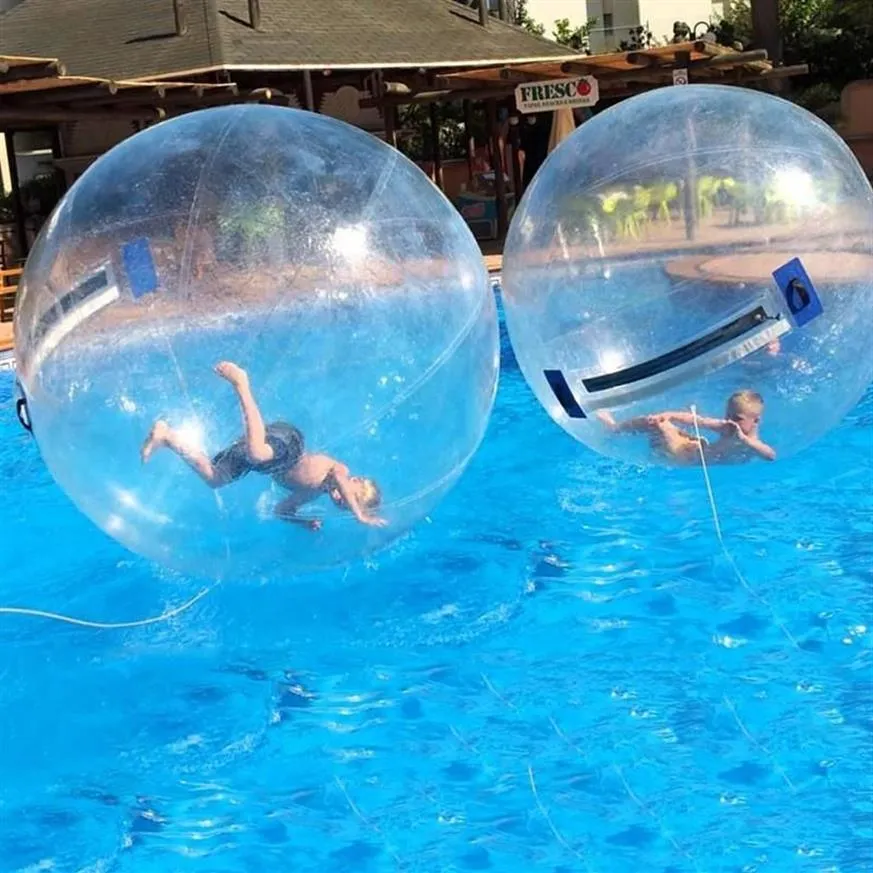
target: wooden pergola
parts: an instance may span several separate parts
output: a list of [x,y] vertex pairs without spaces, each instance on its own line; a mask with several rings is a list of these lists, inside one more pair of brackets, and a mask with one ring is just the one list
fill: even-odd
[[398,81],[388,81],[382,103],[392,105],[510,97],[519,83],[583,76],[597,77],[602,99],[623,98],[647,89],[673,83],[672,74],[675,69],[687,69],[690,82],[746,85],[808,73],[808,66],[775,67],[769,62],[766,50],[736,51],[707,39],[640,50],[579,57],[563,61],[481,67],[438,74],[432,78],[430,86],[420,78],[399,77]]
[[222,83],[163,80],[112,80],[98,77],[67,74],[64,64],[59,59],[10,56],[0,56],[0,124],[34,124],[59,123],[94,118],[129,118],[134,121],[162,120],[171,111],[188,111],[212,102],[227,102],[239,96],[239,90],[233,82]]
[[[508,226],[508,207],[503,160],[505,149],[497,122],[497,105],[509,104],[510,113],[516,109],[510,102],[520,84],[590,76],[597,80],[600,99],[595,111],[621,99],[655,88],[674,85],[674,71],[683,70],[685,82],[736,85],[765,85],[770,81],[806,74],[808,66],[774,67],[765,50],[738,51],[718,44],[711,38],[644,49],[543,62],[484,66],[427,75],[393,75],[369,104],[381,108],[387,119],[393,119],[397,106],[427,104],[433,106],[463,100],[467,129],[470,125],[469,107],[473,101],[484,101],[488,110],[492,154],[495,160],[495,192],[498,205],[498,237],[503,238]],[[521,168],[519,162],[518,120],[517,114],[509,128],[513,159],[512,176],[516,192],[521,189]],[[439,165],[440,161],[437,116],[432,110],[432,148],[436,163],[435,178],[440,179]],[[472,139],[468,136],[468,162],[472,163]]]
[[[384,119],[386,139],[397,146],[397,107],[425,103],[431,107],[431,143],[435,182],[441,179],[438,105],[462,100],[468,132],[474,103],[484,103],[488,125],[489,150],[493,164],[498,240],[505,236],[510,215],[506,178],[512,178],[516,195],[521,193],[518,114],[512,98],[518,85],[592,75],[597,81],[600,99],[593,112],[629,95],[673,83],[673,72],[682,68],[690,82],[754,85],[807,72],[806,66],[773,67],[764,50],[738,52],[706,39],[641,50],[590,56],[553,50],[554,57],[489,64],[482,61],[429,66],[404,63],[402,67],[363,69],[323,68],[314,87],[315,71],[306,65],[286,65],[272,70],[243,65],[221,70],[195,70],[189,75],[115,79],[82,75],[69,75],[61,59],[45,57],[0,56],[0,125],[26,127],[90,120],[130,120],[134,129],[167,117],[207,106],[250,101],[317,108],[316,97],[343,84],[356,83],[372,95],[360,101],[363,108],[378,108]],[[509,137],[513,164],[510,177],[505,162],[505,136],[497,119],[501,107],[510,113]],[[472,168],[474,143],[468,134],[468,161]],[[19,224],[23,213],[18,203]]]

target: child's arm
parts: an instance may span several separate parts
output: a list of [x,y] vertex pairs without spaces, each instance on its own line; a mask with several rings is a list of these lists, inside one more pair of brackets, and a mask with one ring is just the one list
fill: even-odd
[[732,426],[732,435],[741,443],[745,445],[761,457],[769,461],[775,461],[777,456],[775,450],[757,437],[752,437],[744,434],[738,425],[734,422],[730,422]]
[[348,474],[341,466],[336,466],[331,473],[331,477],[345,504],[359,523],[370,526],[384,527],[388,524],[384,519],[366,514],[361,507],[352,489]]
[[775,461],[777,456],[774,449],[760,439],[743,435],[740,440],[760,456],[766,460],[771,461]]
[[[726,419],[719,419],[702,416],[696,416],[696,421],[698,426],[706,429],[721,432],[728,423]],[[693,425],[695,421],[695,416],[689,412],[677,412],[662,413],[660,417],[666,418],[673,422],[685,425]]]

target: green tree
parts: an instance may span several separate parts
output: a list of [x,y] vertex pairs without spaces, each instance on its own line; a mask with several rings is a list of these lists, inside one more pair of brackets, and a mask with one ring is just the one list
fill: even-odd
[[627,40],[622,40],[619,44],[619,51],[641,51],[653,47],[656,43],[653,33],[647,26],[639,26],[631,29]]
[[583,24],[574,27],[567,18],[554,21],[553,37],[554,41],[579,52],[590,53],[590,31],[596,19],[589,19]]
[[527,0],[517,0],[515,6],[514,23],[519,26],[538,36],[544,36],[545,32],[545,26],[537,22],[531,17],[527,7]]
[[[784,50],[784,63],[788,65],[806,63],[810,65],[810,75],[798,83],[803,88],[827,86],[837,93],[851,80],[873,77],[873,4],[868,0],[780,0],[780,22]],[[728,17],[716,25],[714,30],[720,43],[730,45],[738,42],[747,48],[755,48],[750,0],[735,0]]]

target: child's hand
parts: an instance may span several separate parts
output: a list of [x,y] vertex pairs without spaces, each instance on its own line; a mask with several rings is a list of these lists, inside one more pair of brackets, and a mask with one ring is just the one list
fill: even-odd
[[245,370],[236,364],[228,361],[221,361],[215,367],[215,372],[234,386],[242,386],[248,384],[248,375]]
[[725,424],[723,431],[726,435],[741,442],[748,443],[748,438],[742,430],[737,422],[728,420]]
[[646,420],[648,425],[663,433],[673,427],[673,424],[669,416],[664,414],[655,414],[653,415],[649,415]]
[[385,527],[388,525],[388,521],[382,518],[371,516],[363,516],[358,520],[364,525],[376,527]]
[[307,529],[313,532],[316,532],[321,530],[323,526],[322,519],[308,519],[306,522]]

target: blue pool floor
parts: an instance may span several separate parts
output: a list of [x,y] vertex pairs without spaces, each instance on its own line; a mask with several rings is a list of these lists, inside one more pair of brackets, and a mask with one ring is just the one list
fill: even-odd
[[[462,481],[430,518],[388,551],[345,570],[298,579],[294,584],[222,586],[173,621],[145,628],[102,632],[13,616],[0,616],[0,871],[82,873],[260,873],[264,871],[675,871],[873,871],[873,720],[871,606],[873,602],[873,394],[828,438],[790,463],[713,471],[713,486],[733,566],[720,551],[700,470],[634,469],[597,457],[560,432],[538,408],[505,346],[501,389],[486,440]],[[4,497],[1,602],[111,621],[150,616],[197,593],[201,582],[169,573],[128,554],[89,525],[55,487],[11,411],[12,376],[0,372],[0,469]]]

